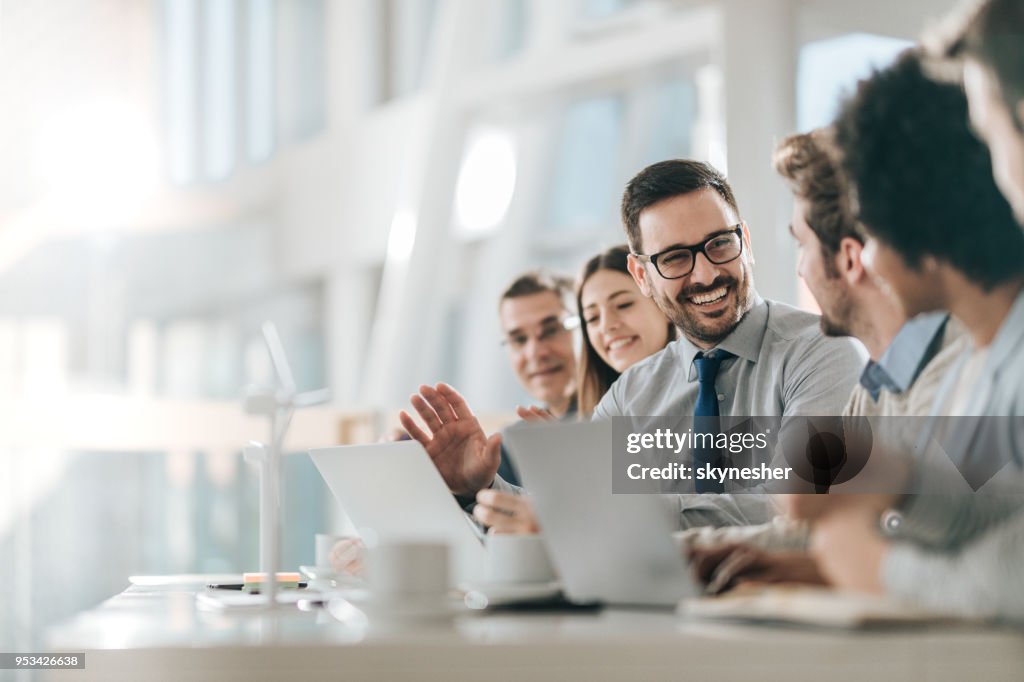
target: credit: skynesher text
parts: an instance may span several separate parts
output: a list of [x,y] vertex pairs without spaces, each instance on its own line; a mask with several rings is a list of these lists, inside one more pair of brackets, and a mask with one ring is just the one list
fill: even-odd
[[747,467],[715,467],[709,464],[696,468],[678,463],[671,463],[663,467],[646,467],[638,463],[632,463],[627,468],[627,476],[632,480],[703,480],[723,482],[730,480],[788,480],[793,470],[791,467],[770,467],[763,463],[759,466]]

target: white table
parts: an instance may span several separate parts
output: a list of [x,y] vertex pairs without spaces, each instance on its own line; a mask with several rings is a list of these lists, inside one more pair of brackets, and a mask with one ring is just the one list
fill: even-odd
[[341,622],[322,609],[304,612],[297,609],[257,613],[211,612],[198,609],[195,597],[199,584],[184,582],[159,586],[135,586],[50,631],[50,651],[86,651],[86,670],[47,672],[42,679],[63,680],[304,680],[476,680],[548,679],[613,680],[665,679],[835,682],[873,680],[1021,681],[1024,677],[1024,631],[964,626],[866,632],[813,631],[808,629],[690,622],[669,612],[610,609],[598,612],[544,613],[466,612],[451,623],[390,632]]

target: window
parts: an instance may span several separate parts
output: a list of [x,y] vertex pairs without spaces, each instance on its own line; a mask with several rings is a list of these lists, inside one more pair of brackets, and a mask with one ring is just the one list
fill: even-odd
[[236,73],[236,9],[235,0],[208,0],[204,5],[204,62],[202,71],[203,79],[203,177],[209,180],[220,180],[226,178],[236,166],[236,127],[238,115],[237,108]]
[[693,131],[697,116],[697,90],[693,79],[687,76],[681,76],[659,81],[639,94],[636,104],[643,119],[640,124],[643,137],[639,144],[640,157],[636,166],[637,170],[653,163],[672,158],[685,158],[691,156],[693,151]]
[[280,41],[277,54],[282,63],[283,76],[280,83],[282,108],[281,117],[281,130],[283,139],[287,142],[301,141],[323,131],[327,124],[326,59],[326,10],[324,0],[290,0],[279,5],[281,21],[279,33]]
[[501,60],[509,58],[522,51],[526,44],[528,24],[528,12],[526,0],[502,0],[499,13],[494,55],[496,59]]
[[162,33],[163,106],[169,176],[177,184],[223,181],[244,162],[259,163],[272,157],[278,138],[291,142],[300,141],[323,131],[327,124],[325,0],[250,0],[243,2],[236,0],[162,0]]
[[902,51],[911,46],[910,42],[887,37],[861,33],[856,33],[806,44],[801,50],[798,63],[797,86],[798,109],[797,116],[798,129],[805,131],[830,124],[837,113],[843,98],[853,90],[858,80],[868,76],[874,68],[883,67],[889,63]]
[[247,156],[250,161],[257,162],[268,159],[273,152],[274,138],[274,23],[273,19],[274,5],[273,0],[248,0],[246,54],[246,110],[248,122],[247,133]]
[[582,0],[581,5],[581,10],[582,14],[585,19],[598,19],[605,18],[623,11],[633,5],[638,4],[638,0]]
[[168,170],[172,181],[182,185],[195,181],[197,170],[198,132],[195,112],[198,99],[197,72],[198,37],[197,33],[198,9],[196,0],[164,0],[162,18],[164,29],[163,52],[162,56],[164,87],[164,112],[167,140]]
[[615,211],[616,200],[621,190],[618,185],[620,151],[622,142],[624,103],[619,95],[607,95],[577,101],[569,106],[562,122],[554,159],[554,172],[550,188],[548,216],[543,229],[550,232],[581,232],[617,223]]
[[377,24],[376,43],[371,46],[377,66],[378,83],[376,102],[381,103],[412,94],[420,90],[424,83],[428,67],[428,61],[440,0],[372,0],[373,20]]

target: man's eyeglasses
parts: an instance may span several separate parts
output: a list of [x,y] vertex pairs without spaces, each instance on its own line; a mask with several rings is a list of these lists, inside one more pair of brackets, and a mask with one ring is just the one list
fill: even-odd
[[549,342],[561,335],[571,331],[579,326],[580,321],[578,316],[573,315],[558,319],[548,319],[541,323],[538,328],[532,335],[525,332],[517,331],[506,335],[500,343],[514,351],[520,351],[525,348],[532,336],[537,342],[544,343]]
[[642,262],[650,262],[661,277],[665,279],[677,279],[687,276],[693,271],[698,253],[703,253],[711,264],[721,265],[736,259],[741,255],[743,244],[742,234],[743,222],[726,230],[712,235],[702,242],[694,245],[673,247],[651,255],[636,253],[632,254]]

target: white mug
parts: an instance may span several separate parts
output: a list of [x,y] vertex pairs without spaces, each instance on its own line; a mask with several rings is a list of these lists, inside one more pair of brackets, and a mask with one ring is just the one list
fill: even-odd
[[365,576],[373,599],[381,602],[396,601],[446,599],[450,584],[449,563],[449,548],[447,543],[409,540],[381,543],[367,550]]
[[485,579],[492,583],[531,583],[550,582],[557,577],[540,534],[488,534]]

